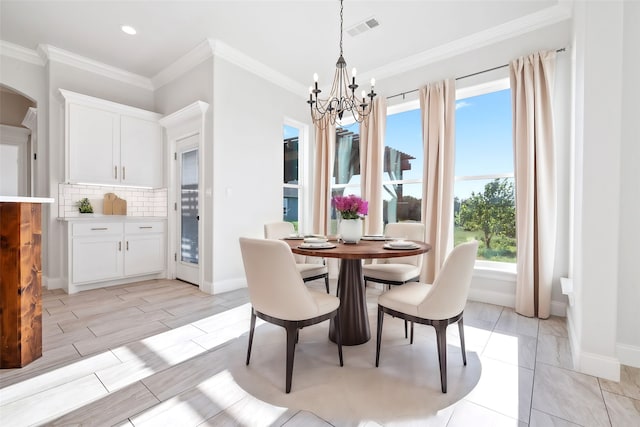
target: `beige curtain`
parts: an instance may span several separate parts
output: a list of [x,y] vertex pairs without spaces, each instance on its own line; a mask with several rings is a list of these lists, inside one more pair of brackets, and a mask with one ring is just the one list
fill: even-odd
[[553,131],[552,94],[555,70],[555,51],[537,53],[516,59],[510,63],[510,76],[512,95],[516,196],[517,266],[516,311],[522,315],[533,317],[548,318],[550,314],[551,289],[555,254],[557,220],[556,215],[556,175]]
[[368,234],[383,234],[383,211],[382,188],[384,152],[384,141],[386,125],[387,104],[385,98],[379,97],[374,100],[374,110],[360,126],[360,156],[361,190],[362,197],[369,202],[369,212],[364,223],[364,232]]
[[315,154],[314,177],[313,218],[313,233],[327,235],[329,232],[328,227],[331,202],[331,182],[333,170],[335,145],[335,126],[330,124],[328,117],[324,117],[321,130],[318,126],[314,126],[315,132]]
[[426,233],[426,242],[432,245],[432,249],[426,255],[421,276],[421,280],[431,284],[444,262],[449,249],[453,218],[453,199],[455,140],[455,82],[452,78],[447,80],[430,84],[420,89],[420,104],[421,108],[424,152],[423,179],[422,221],[425,225]]

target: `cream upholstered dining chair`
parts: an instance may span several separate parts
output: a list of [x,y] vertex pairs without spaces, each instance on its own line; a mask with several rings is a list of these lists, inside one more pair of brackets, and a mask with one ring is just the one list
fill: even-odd
[[[413,281],[419,280],[424,255],[418,255],[414,256],[393,258],[375,260],[375,263],[363,265],[363,272],[365,283],[370,281],[381,283],[387,285],[401,285]],[[404,238],[409,240],[424,241],[425,237],[425,227],[423,223],[406,222],[402,223],[390,223],[385,226],[385,237],[392,238]]]
[[473,241],[456,246],[448,257],[433,284],[411,283],[393,289],[380,295],[378,299],[378,313],[376,355],[376,368],[379,363],[384,313],[407,320],[412,322],[411,338],[413,342],[413,322],[430,325],[435,328],[440,369],[441,389],[444,394],[447,390],[447,361],[446,330],[448,325],[457,322],[459,330],[463,363],[467,365],[464,339],[463,318],[463,312],[467,299],[478,247],[478,241]]
[[246,363],[249,365],[256,319],[258,317],[270,323],[281,326],[286,329],[286,393],[290,392],[291,388],[295,348],[298,338],[298,329],[316,324],[329,319],[335,319],[336,337],[340,366],[343,366],[341,333],[338,309],[340,301],[337,297],[309,289],[305,286],[296,268],[292,252],[285,241],[241,238],[239,239],[252,309]]
[[[304,282],[324,278],[326,291],[328,293],[330,292],[329,287],[328,269],[324,262],[320,263],[312,263],[304,256],[295,254],[294,257],[296,261],[296,266]],[[295,234],[295,229],[292,223],[283,221],[279,222],[268,223],[264,225],[264,235],[266,239],[281,239],[289,236]]]

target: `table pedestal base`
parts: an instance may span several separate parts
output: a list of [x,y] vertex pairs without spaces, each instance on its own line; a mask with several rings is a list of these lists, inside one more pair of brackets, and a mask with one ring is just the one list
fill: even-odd
[[[370,331],[366,301],[366,296],[364,280],[362,270],[362,261],[358,259],[342,259],[341,264],[338,281],[340,302],[339,313],[340,314],[342,345],[357,345],[365,343],[370,340]],[[331,341],[336,342],[335,325],[335,320],[332,319],[330,324],[329,337]]]

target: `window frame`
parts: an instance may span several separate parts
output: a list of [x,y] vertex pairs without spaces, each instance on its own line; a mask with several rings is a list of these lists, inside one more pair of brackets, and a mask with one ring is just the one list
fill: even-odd
[[[476,259],[474,270],[482,277],[501,280],[506,280],[515,278],[517,266],[517,255],[514,263],[500,261],[480,260]],[[456,89],[456,103],[465,99],[483,95],[508,89],[510,89],[510,78],[498,78],[484,83]],[[508,174],[502,173],[500,174],[472,175],[466,176],[455,176],[455,182],[487,180],[507,178],[515,179],[514,173]],[[452,228],[450,237],[452,243],[454,240],[453,229]]]
[[[298,184],[284,183],[284,177],[281,179],[282,183],[282,190],[281,200],[284,201],[284,192],[286,188],[296,189],[298,193],[298,231],[303,233],[307,224],[311,224],[310,209],[306,208],[310,206],[310,191],[308,191],[308,187],[310,168],[309,162],[311,157],[309,151],[309,125],[287,117],[285,117],[282,126],[289,126],[298,130]],[[282,171],[284,172],[284,157]]]

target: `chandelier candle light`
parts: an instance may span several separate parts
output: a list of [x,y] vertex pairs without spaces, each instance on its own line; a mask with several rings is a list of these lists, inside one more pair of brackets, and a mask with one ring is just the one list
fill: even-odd
[[371,78],[371,88],[368,94],[363,90],[361,100],[356,97],[355,90],[359,87],[356,83],[356,69],[352,68],[352,76],[350,82],[347,72],[347,65],[343,55],[343,0],[340,0],[340,55],[336,64],[336,70],[329,97],[325,99],[318,98],[321,91],[318,87],[318,74],[314,72],[314,86],[309,88],[309,98],[307,102],[310,106],[311,114],[314,124],[319,128],[324,128],[327,122],[323,119],[328,116],[328,122],[334,125],[343,118],[345,112],[351,113],[355,122],[362,122],[373,110],[373,100],[376,95],[374,91],[375,79]]
[[341,220],[338,227],[340,236],[344,243],[358,243],[362,236],[362,217],[368,214],[368,202],[355,195],[347,196],[334,196],[331,203],[340,214]]

